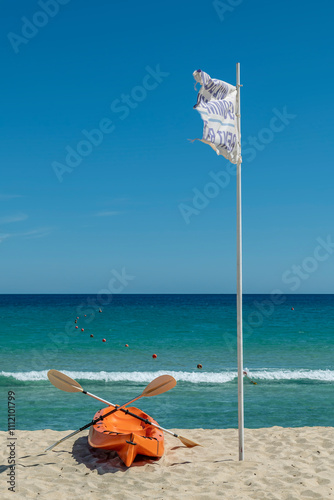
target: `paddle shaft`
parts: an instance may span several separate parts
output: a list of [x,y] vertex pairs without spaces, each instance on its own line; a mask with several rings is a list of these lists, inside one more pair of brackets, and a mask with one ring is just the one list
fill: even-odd
[[[130,411],[118,406],[111,403],[103,399],[98,397],[93,394],[88,392],[88,391],[83,390],[82,393],[90,396],[97,400],[115,408],[116,409],[111,412],[112,413],[119,410],[140,420],[147,424],[157,428],[175,437],[179,438],[179,436],[171,431],[164,428],[152,422],[147,419],[141,417],[134,413],[130,412]],[[104,416],[111,414],[109,413]],[[122,406],[126,406],[128,405],[124,405]]]
[[139,399],[143,396],[141,395],[119,407],[115,407],[114,409],[107,413],[101,416],[82,427],[81,428],[66,436],[49,447],[44,451],[49,451],[62,442],[75,435],[102,420],[111,414],[116,412],[116,411],[120,410],[126,406]]
[[[80,431],[84,430],[102,420],[108,416],[116,412],[117,411],[121,410],[126,406],[130,404],[140,398],[142,396],[139,396],[130,401],[126,403],[121,406],[117,407],[116,405],[110,405],[108,402],[107,404],[111,406],[114,406],[114,409],[107,413],[103,415],[102,415],[96,419],[93,420],[89,423],[77,430],[75,433],[82,432]],[[75,434],[70,434],[73,435]]]

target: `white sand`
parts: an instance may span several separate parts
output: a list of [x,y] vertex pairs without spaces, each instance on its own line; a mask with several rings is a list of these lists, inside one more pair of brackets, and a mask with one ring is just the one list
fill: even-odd
[[136,461],[131,468],[126,469],[115,453],[92,450],[87,444],[87,431],[79,434],[63,443],[50,452],[44,453],[45,448],[70,432],[46,431],[15,431],[17,464],[16,469],[16,493],[7,490],[8,432],[0,432],[1,468],[1,487],[0,494],[2,499],[39,499],[56,500],[81,499],[136,500],[140,499],[209,500],[218,498],[226,500],[268,499],[289,500],[334,498],[334,462],[333,457],[334,427],[274,428],[245,430],[245,462],[238,462],[238,441],[237,430],[204,430],[200,429],[175,431],[183,436],[201,443],[203,447],[188,449],[177,439],[167,435],[165,455],[158,461]]

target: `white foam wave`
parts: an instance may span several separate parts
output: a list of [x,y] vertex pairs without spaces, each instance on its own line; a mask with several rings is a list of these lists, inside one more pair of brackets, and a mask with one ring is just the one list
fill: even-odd
[[304,369],[296,370],[289,370],[285,369],[277,370],[269,370],[263,369],[261,370],[257,370],[251,371],[247,370],[248,377],[260,380],[312,380],[325,381],[329,382],[334,381],[334,370],[302,370]]
[[[225,383],[234,379],[236,375],[236,372],[227,372],[221,373],[205,372],[201,373],[191,372],[162,371],[150,372],[108,372],[104,371],[96,372],[70,371],[63,370],[65,371],[61,372],[76,380],[89,380],[94,381],[117,382],[123,381],[134,382],[149,382],[161,375],[167,374],[172,376],[178,381],[183,381],[193,383]],[[47,380],[47,370],[42,371],[20,372],[0,372],[0,375],[7,377],[13,377],[17,380],[22,381],[38,381]]]
[[[110,372],[102,371],[96,372],[86,371],[68,371],[64,370],[63,373],[76,380],[82,380],[112,382],[149,382],[159,375],[167,374],[171,375],[178,381],[182,381],[195,384],[202,383],[223,384],[231,381],[237,378],[237,371],[216,372],[194,372],[172,371],[140,372]],[[334,370],[312,370],[264,369],[251,371],[245,368],[245,370],[249,378],[253,380],[266,380],[270,381],[289,380],[312,380],[330,382],[334,381]],[[19,381],[40,381],[47,380],[47,370],[41,371],[19,372],[0,372],[0,376],[7,377],[12,377]]]

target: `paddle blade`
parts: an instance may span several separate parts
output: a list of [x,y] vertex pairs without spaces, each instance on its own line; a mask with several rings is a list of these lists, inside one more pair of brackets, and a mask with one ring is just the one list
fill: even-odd
[[62,373],[56,370],[53,370],[53,369],[48,371],[47,375],[51,383],[57,388],[64,391],[69,392],[83,392],[83,389],[79,383]]
[[191,448],[197,446],[201,446],[201,445],[197,443],[179,435],[178,437],[180,440],[186,447]]
[[172,376],[168,375],[162,375],[153,380],[150,384],[146,387],[141,396],[148,397],[149,397],[161,394],[168,391],[174,387],[175,387],[176,383],[176,381]]

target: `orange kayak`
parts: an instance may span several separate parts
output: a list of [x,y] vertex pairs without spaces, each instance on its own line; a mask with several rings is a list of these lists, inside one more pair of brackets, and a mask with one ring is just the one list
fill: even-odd
[[[127,467],[130,467],[137,455],[143,455],[154,458],[160,458],[164,452],[164,436],[162,431],[132,416],[121,411],[117,411],[90,427],[88,441],[90,446],[106,450],[114,450]],[[148,419],[153,423],[158,425],[156,421],[139,409],[134,407],[129,407],[128,410],[133,413],[144,419]],[[111,408],[107,407],[95,413],[94,420],[106,413],[110,412]]]

